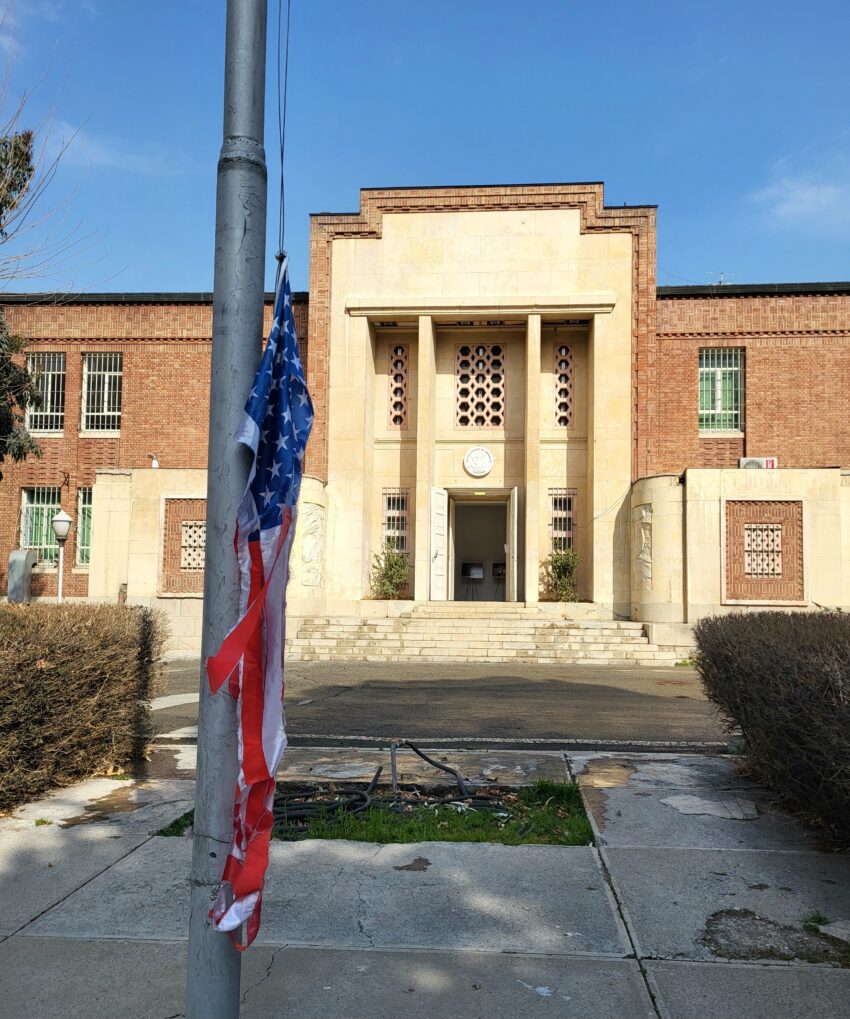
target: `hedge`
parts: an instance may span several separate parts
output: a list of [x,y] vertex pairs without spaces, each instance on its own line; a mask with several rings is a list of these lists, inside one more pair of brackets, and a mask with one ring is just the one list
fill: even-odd
[[48,790],[143,758],[151,737],[150,698],[160,684],[160,661],[167,634],[162,615],[147,609],[75,603],[61,606],[41,604],[0,606],[0,811],[5,811]]
[[695,660],[709,698],[718,706],[728,722],[741,728],[746,744],[746,763],[753,774],[780,794],[791,807],[816,817],[844,840],[850,840],[850,614],[833,611],[787,613],[765,611],[710,617],[701,620],[694,629],[698,650]]

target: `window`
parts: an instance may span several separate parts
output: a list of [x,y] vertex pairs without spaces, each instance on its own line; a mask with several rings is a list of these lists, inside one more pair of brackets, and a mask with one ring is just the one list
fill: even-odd
[[205,520],[183,520],[181,524],[180,567],[182,571],[200,571],[204,569],[206,526]]
[[76,538],[76,565],[81,566],[86,566],[90,564],[92,507],[92,488],[78,488],[78,496]]
[[778,523],[756,523],[744,525],[744,576],[761,578],[782,576],[782,525]]
[[699,350],[699,431],[743,431],[744,351],[740,348],[718,348]]
[[36,408],[29,408],[27,412],[27,427],[33,432],[62,432],[64,425],[65,384],[66,370],[66,355],[62,353],[36,353],[27,356],[27,369],[34,378],[36,390],[40,398],[40,406]]
[[403,429],[407,427],[408,417],[408,378],[409,348],[407,344],[393,344],[390,348],[390,362],[389,366],[391,383],[389,421],[390,427],[394,428]]
[[505,368],[504,347],[499,344],[479,344],[475,345],[462,345],[457,348],[456,363],[457,396],[456,405],[456,424],[461,427],[500,427],[504,424],[505,391]]
[[104,432],[114,432],[120,430],[122,395],[122,367],[123,355],[118,353],[83,354],[83,402],[82,425],[83,431]]
[[384,542],[408,556],[410,552],[409,503],[409,489],[384,488],[383,494],[382,537]]
[[36,487],[22,490],[22,504],[20,538],[21,549],[33,549],[37,554],[39,564],[55,564],[58,557],[58,548],[51,521],[60,508],[60,488]]
[[555,552],[573,548],[574,543],[577,494],[577,489],[555,488],[549,490],[550,502],[550,551]]
[[554,369],[555,385],[555,422],[558,427],[568,428],[572,427],[573,407],[573,357],[571,347],[565,344],[556,344],[554,349],[555,357]]

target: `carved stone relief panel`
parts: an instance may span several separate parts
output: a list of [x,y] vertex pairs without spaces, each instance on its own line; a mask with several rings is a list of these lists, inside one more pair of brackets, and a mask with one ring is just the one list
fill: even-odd
[[651,504],[643,504],[634,508],[633,513],[633,589],[640,590],[650,590],[652,583],[652,522],[653,510]]

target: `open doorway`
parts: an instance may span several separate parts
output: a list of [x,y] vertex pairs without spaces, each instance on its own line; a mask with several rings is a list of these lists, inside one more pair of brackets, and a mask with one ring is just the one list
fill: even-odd
[[480,504],[457,501],[454,506],[453,544],[453,579],[454,601],[505,601],[507,576],[507,503]]

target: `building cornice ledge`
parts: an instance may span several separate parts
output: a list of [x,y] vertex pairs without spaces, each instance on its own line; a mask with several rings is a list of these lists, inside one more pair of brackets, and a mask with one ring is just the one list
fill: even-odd
[[519,296],[507,299],[496,296],[490,298],[479,295],[466,298],[455,298],[445,301],[423,301],[417,298],[394,300],[392,304],[387,304],[384,298],[352,297],[346,301],[345,310],[352,316],[395,318],[401,316],[429,315],[435,317],[443,317],[456,315],[493,317],[497,315],[526,315],[531,314],[576,316],[609,313],[616,307],[616,293],[606,292],[561,295],[556,298],[542,298],[531,296]]

